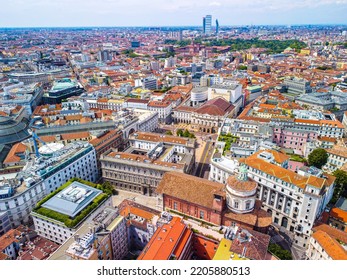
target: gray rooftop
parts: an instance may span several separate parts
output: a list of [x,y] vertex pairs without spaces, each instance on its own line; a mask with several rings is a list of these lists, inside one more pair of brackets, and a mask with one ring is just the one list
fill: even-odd
[[347,211],[347,199],[343,197],[340,197],[336,204],[335,205],[336,207],[341,209],[342,210]]
[[97,189],[75,181],[69,186],[54,196],[41,206],[60,213],[65,214],[73,218],[77,215],[93,201],[98,195],[102,193],[102,191]]

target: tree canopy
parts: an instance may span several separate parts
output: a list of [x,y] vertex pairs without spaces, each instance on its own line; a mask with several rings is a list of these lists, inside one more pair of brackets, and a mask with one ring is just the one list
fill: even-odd
[[347,172],[346,172],[342,170],[335,170],[333,174],[336,178],[335,183],[335,187],[333,196],[330,202],[331,204],[335,204],[341,195],[342,196],[346,196],[347,194]]
[[314,166],[315,167],[320,168],[324,165],[325,165],[328,159],[328,155],[325,149],[321,148],[319,148],[314,150],[309,154],[308,158],[308,162],[310,166]]
[[292,260],[292,256],[290,251],[284,249],[280,246],[277,244],[270,244],[268,248],[268,251],[277,257],[282,260]]

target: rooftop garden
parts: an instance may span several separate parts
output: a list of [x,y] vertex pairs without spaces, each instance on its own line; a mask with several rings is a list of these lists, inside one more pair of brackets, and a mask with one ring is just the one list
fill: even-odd
[[[113,188],[111,184],[107,183],[100,184],[96,184],[77,178],[73,178],[64,184],[59,188],[53,192],[37,203],[36,207],[33,210],[33,212],[46,217],[52,219],[56,220],[62,223],[69,228],[74,228],[82,221],[95,209],[113,193]],[[103,191],[103,193],[99,194],[91,203],[76,216],[72,218],[65,214],[60,213],[50,209],[41,206],[44,204],[44,203],[63,190],[74,182],[78,182],[89,186],[97,189]]]
[[305,163],[307,163],[307,160],[303,157],[299,155],[295,154],[290,154],[292,155],[288,155],[290,156],[290,160],[293,161]]
[[230,151],[232,143],[235,143],[237,141],[238,137],[230,134],[230,133],[224,135],[222,134],[219,136],[218,141],[221,141],[226,143],[223,150],[223,155],[224,155],[226,151]]

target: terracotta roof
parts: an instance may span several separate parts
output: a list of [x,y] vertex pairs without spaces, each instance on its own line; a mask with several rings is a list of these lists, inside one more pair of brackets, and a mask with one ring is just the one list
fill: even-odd
[[245,241],[245,242],[240,238],[235,238],[232,242],[230,247],[230,251],[240,255],[243,254],[245,258],[247,258],[253,260],[265,260],[267,255],[267,251],[271,237],[269,235],[265,234],[252,230],[247,230],[250,235],[250,240]]
[[171,102],[167,101],[161,102],[163,101],[150,101],[148,104],[148,106],[153,107],[167,107],[171,105]]
[[276,162],[281,164],[288,160],[291,157],[283,153],[273,150],[267,150],[267,152],[271,153],[274,157],[274,159]]
[[313,176],[307,177],[298,174],[293,171],[284,168],[268,162],[258,157],[258,155],[262,151],[255,153],[247,158],[243,159],[242,158],[242,162],[251,167],[278,178],[284,181],[295,185],[300,188],[305,189],[306,185],[309,184],[317,188],[323,188],[323,186],[329,186],[335,181],[335,177],[331,175],[327,175],[326,179]]
[[313,228],[312,229],[313,232],[320,230],[325,232],[335,239],[339,240],[344,243],[347,244],[347,232],[334,228],[326,224],[321,224],[317,226],[316,226]]
[[249,180],[245,181],[241,181],[235,176],[229,176],[228,180],[227,178],[227,183],[229,187],[237,191],[244,192],[249,192],[255,190],[257,187],[257,183],[254,181]]
[[331,258],[335,260],[347,260],[347,253],[345,249],[333,238],[328,234],[325,232],[321,230],[317,230],[310,236],[315,239]]
[[158,160],[154,160],[147,157],[148,156],[134,154],[122,152],[115,152],[113,151],[105,155],[107,157],[116,158],[126,160],[141,162],[168,167],[179,169],[183,169],[185,165],[180,163],[174,163]]
[[83,115],[68,115],[63,118],[67,121],[80,120],[81,120],[82,116]]
[[64,140],[68,140],[79,139],[89,138],[90,137],[90,133],[87,131],[83,132],[79,132],[73,133],[61,134],[61,138]]
[[335,218],[338,220],[340,220],[347,224],[347,211],[345,211],[339,208],[335,207],[330,210],[330,216],[331,216]]
[[318,139],[319,140],[327,142],[331,142],[336,143],[337,141],[337,139],[335,138],[323,136],[319,136]]
[[230,113],[235,107],[224,99],[225,98],[217,97],[213,99],[208,101],[202,106],[195,111],[196,113],[201,114],[215,115],[219,116],[223,116],[227,113]]
[[223,214],[223,217],[245,224],[249,225],[253,227],[264,228],[268,227],[272,222],[272,217],[269,213],[262,209],[261,208],[262,202],[258,200],[256,200],[255,206],[253,211],[249,213],[243,213],[241,214],[234,212],[227,208]]
[[17,230],[15,229],[11,229],[0,237],[0,253],[13,243],[18,242],[20,241],[15,237],[20,236],[21,233]]
[[1,252],[0,253],[0,260],[5,260],[9,259],[9,256],[8,255]]
[[92,118],[88,117],[84,117],[80,119],[80,123],[87,123],[92,122]]
[[56,137],[53,135],[48,135],[44,136],[40,136],[41,140],[47,143],[54,142],[56,141]]
[[135,216],[141,217],[147,220],[151,220],[154,216],[154,214],[150,212],[144,210],[134,206],[129,205],[120,211],[120,215],[126,217],[130,214],[137,215]]
[[[186,242],[189,240],[186,238],[181,238],[186,236],[186,230],[190,234],[192,234],[191,230],[183,223],[179,217],[173,217],[172,221],[168,224],[166,224],[159,228],[157,230],[152,237],[148,244],[147,244],[138,258],[138,260],[167,260],[169,259],[180,242]],[[180,256],[176,256],[177,258]]]
[[125,101],[127,102],[137,103],[141,103],[145,104],[148,103],[149,100],[139,99],[134,98],[130,98]]
[[156,190],[157,193],[160,193],[174,197],[196,204],[212,209],[213,208],[214,194],[218,194],[224,196],[226,195],[220,193],[224,189],[224,185],[216,182],[212,182],[208,180],[190,175],[176,172],[172,172],[167,172],[165,173]]
[[347,158],[347,148],[340,145],[334,145],[333,148],[329,149],[326,149],[327,153],[328,153],[340,156],[346,158]]
[[259,158],[257,158],[256,154],[254,154],[244,160],[245,164],[251,167],[278,178],[283,180],[284,181],[295,185],[303,189],[306,187],[307,178],[296,173],[292,171],[270,163],[263,160]]
[[187,145],[189,141],[189,138],[187,138],[176,136],[166,135],[154,133],[146,132],[136,132],[137,136],[133,136],[138,140],[141,140],[153,142],[166,142],[170,143],[177,144]]
[[18,162],[22,159],[16,154],[22,153],[25,153],[27,146],[21,143],[18,143],[14,145],[9,152],[3,163],[11,163]]
[[307,181],[307,185],[308,184],[317,188],[322,188],[324,186],[325,180],[324,178],[319,178],[315,176],[313,176],[311,175]]
[[93,145],[95,147],[99,145],[99,144],[103,144],[103,146],[104,146],[111,142],[115,140],[116,139],[114,137],[118,138],[122,138],[122,134],[118,133],[118,131],[116,130],[113,130],[109,131],[103,135],[99,137],[93,139],[88,142]]

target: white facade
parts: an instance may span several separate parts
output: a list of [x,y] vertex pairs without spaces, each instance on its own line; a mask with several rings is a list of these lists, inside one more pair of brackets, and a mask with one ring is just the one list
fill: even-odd
[[158,117],[161,122],[165,122],[168,118],[169,120],[172,110],[172,104],[168,102],[167,104],[163,103],[157,106],[155,105],[148,105],[148,110],[153,111],[158,113]]
[[[309,177],[303,176],[299,178],[303,180],[307,179],[306,183],[302,186],[298,186],[294,183],[290,183],[279,178],[274,175],[270,175],[268,169],[272,169],[281,170],[283,178],[285,173],[289,173],[287,179],[291,176],[298,176],[293,172],[277,166],[273,164],[264,166],[260,164],[256,167],[249,162],[252,166],[249,165],[246,158],[246,165],[248,165],[248,176],[258,183],[258,187],[257,198],[263,202],[263,209],[271,213],[274,225],[287,231],[292,237],[295,245],[299,246],[305,249],[307,248],[312,227],[315,221],[322,212],[331,198],[334,188],[334,183],[325,187],[325,191],[322,191],[324,187],[319,188],[309,184]],[[252,158],[256,157],[258,155],[253,155]],[[327,183],[324,178],[324,183]]]
[[193,104],[194,105],[198,103],[200,103],[206,101],[208,98],[208,88],[206,87],[196,87],[198,88],[193,88],[191,91],[191,101]]
[[[75,234],[82,224],[82,223],[78,224],[75,228],[70,228],[66,227],[64,223],[44,216],[34,212],[31,213],[33,219],[35,230],[39,235],[59,244],[63,243]],[[91,220],[104,209],[104,207],[112,205],[111,198],[108,198],[95,209],[92,213],[88,215],[85,219]]]
[[241,96],[242,94],[242,86],[239,84],[234,83],[236,84],[217,84],[208,88],[208,100],[214,99],[214,98],[218,97],[222,97],[226,99],[229,102],[233,104],[237,102]]
[[[347,161],[347,159],[346,154],[341,151],[341,153],[339,153],[336,151],[333,153],[328,150],[328,159],[326,164],[325,167],[329,169],[329,171],[333,172],[336,170],[341,168]],[[344,149],[347,151],[347,148]]]
[[311,237],[310,236],[310,241],[308,246],[307,255],[308,259],[311,260],[333,260],[323,248],[320,244],[315,238]]
[[5,248],[2,252],[7,255],[13,260],[17,260],[16,259],[18,255],[18,252],[19,248],[17,248],[18,244],[17,246],[15,242],[12,242],[10,245]]
[[[72,178],[76,177],[93,182],[96,182],[98,174],[95,149],[91,145],[86,143],[87,146],[82,148],[78,152],[69,154],[69,157],[55,164],[48,164],[46,170],[41,162],[40,169],[35,168],[26,170],[31,176],[19,186],[15,186],[16,190],[13,196],[0,199],[0,211],[6,211],[8,215],[12,227],[20,226],[18,225],[29,222],[29,215],[31,211],[35,206],[37,202],[43,199],[47,195],[52,192]],[[39,173],[32,175],[33,170],[38,170],[38,172],[49,171],[43,174]],[[23,170],[25,171],[26,166]]]
[[151,132],[155,131],[158,127],[159,122],[158,119],[158,113],[156,112],[150,111],[148,110],[134,109],[134,112],[135,114],[139,119],[137,123],[137,131],[144,131]]
[[219,158],[213,158],[210,163],[210,169],[209,176],[208,180],[221,183],[226,184],[228,177],[233,175],[238,172],[239,162],[236,160],[229,159],[223,156]]

